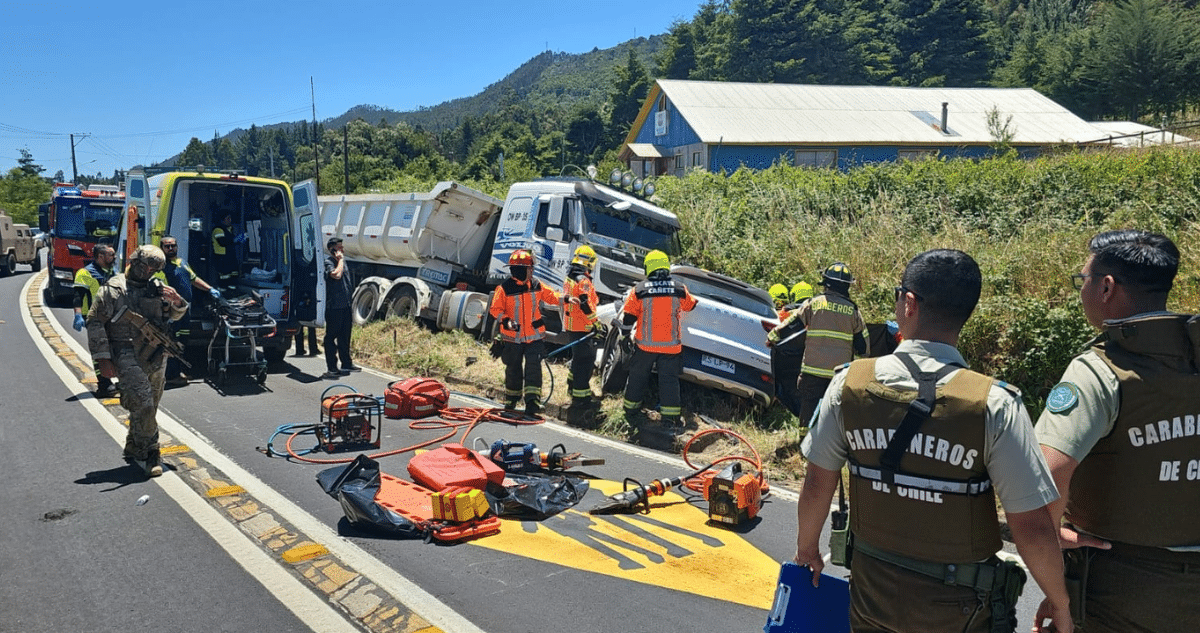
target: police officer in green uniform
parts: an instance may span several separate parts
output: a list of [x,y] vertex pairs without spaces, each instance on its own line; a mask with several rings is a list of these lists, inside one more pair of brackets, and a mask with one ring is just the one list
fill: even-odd
[[122,310],[126,309],[144,318],[150,327],[156,328],[163,334],[168,333],[167,322],[182,318],[189,306],[174,289],[152,276],[165,265],[165,256],[159,247],[144,244],[134,252],[126,274],[117,274],[100,289],[87,321],[89,348],[103,375],[110,377],[119,376],[121,383],[121,405],[129,411],[129,426],[123,454],[126,460],[136,465],[150,478],[162,475],[156,414],[164,387],[165,354],[149,348],[135,326],[121,318]]
[[[962,251],[941,249],[922,253],[909,262],[895,296],[896,319],[905,338],[892,355],[859,360],[838,369],[819,408],[817,422],[801,447],[809,463],[798,506],[797,563],[811,568],[815,585],[825,564],[817,544],[845,463],[850,463],[850,526],[853,533],[850,624],[855,632],[989,632],[1014,630],[1016,599],[1024,574],[994,556],[1002,545],[996,507],[998,497],[1021,556],[1048,599],[1038,611],[1036,631],[1072,631],[1056,533],[1048,505],[1058,497],[1018,390],[970,370],[956,347],[961,329],[978,303],[982,278],[976,262]],[[1048,619],[1056,629],[1039,626]]]
[[1083,627],[1088,633],[1200,631],[1200,516],[1200,427],[1200,318],[1165,311],[1180,257],[1179,249],[1164,235],[1129,229],[1099,233],[1089,243],[1090,255],[1081,272],[1073,276],[1087,321],[1102,331],[1090,348],[1070,362],[1059,384],[1053,388],[1035,429],[1063,499],[1051,506],[1055,520],[1066,517],[1060,535],[1068,562],[1067,574],[1084,588],[1083,611]]

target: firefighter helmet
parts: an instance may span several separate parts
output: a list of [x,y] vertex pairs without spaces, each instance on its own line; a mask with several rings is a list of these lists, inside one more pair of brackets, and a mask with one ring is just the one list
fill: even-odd
[[802,281],[794,285],[791,290],[791,298],[792,302],[797,302],[814,297],[814,290],[812,286],[806,282]]
[[668,255],[660,250],[653,250],[646,255],[644,261],[645,274],[649,275],[657,270],[669,270],[670,262]]
[[842,262],[834,262],[823,272],[823,284],[827,285],[831,282],[835,284],[845,285],[847,286],[854,283],[854,278],[848,266]]
[[588,270],[592,270],[597,259],[597,255],[593,248],[587,245],[580,245],[575,251],[571,264],[579,264],[583,266]]
[[786,286],[780,283],[776,283],[769,288],[768,292],[774,301],[777,308],[782,306],[788,302],[788,290]]
[[532,267],[534,264],[534,259],[531,251],[523,249],[518,249],[513,251],[508,261],[508,266],[525,266]]

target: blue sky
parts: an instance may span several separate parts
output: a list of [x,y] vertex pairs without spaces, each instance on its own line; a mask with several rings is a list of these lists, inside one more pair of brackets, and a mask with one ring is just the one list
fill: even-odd
[[79,174],[103,174],[161,160],[181,151],[193,136],[205,140],[238,128],[311,118],[313,86],[318,120],[336,117],[355,105],[368,104],[404,111],[476,94],[544,50],[572,53],[608,48],[635,37],[665,33],[674,20],[691,20],[703,0],[609,0],[587,4],[560,0],[493,2],[469,0],[367,2],[348,0],[323,3],[252,0],[195,2],[140,1],[41,3],[18,0],[0,0],[0,174],[16,166],[21,147],[29,150],[48,178],[59,171],[72,178],[70,134],[75,133],[76,162]]

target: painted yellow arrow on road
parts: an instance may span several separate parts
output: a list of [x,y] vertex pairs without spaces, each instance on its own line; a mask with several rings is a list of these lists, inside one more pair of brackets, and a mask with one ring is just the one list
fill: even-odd
[[[758,550],[733,531],[710,524],[706,513],[674,492],[652,498],[650,514],[614,515],[589,515],[586,510],[569,509],[543,521],[504,521],[500,533],[469,542],[475,545],[564,566],[764,609],[770,609],[781,564]],[[606,496],[622,492],[622,483],[591,479],[588,483]]]

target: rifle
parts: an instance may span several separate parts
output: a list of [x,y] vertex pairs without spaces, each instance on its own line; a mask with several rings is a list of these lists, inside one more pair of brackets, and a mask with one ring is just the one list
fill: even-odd
[[136,349],[139,357],[147,363],[154,363],[163,351],[178,359],[188,370],[192,367],[184,358],[184,349],[182,345],[149,321],[143,316],[131,310],[127,306],[123,306],[112,318],[113,323],[124,323],[133,327],[139,332],[141,339]]

